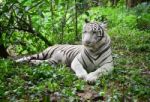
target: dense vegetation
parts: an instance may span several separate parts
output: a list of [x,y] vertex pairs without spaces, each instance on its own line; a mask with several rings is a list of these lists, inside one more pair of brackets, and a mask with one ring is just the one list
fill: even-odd
[[87,18],[93,21],[107,21],[108,25],[107,32],[111,36],[112,42],[112,47],[115,67],[114,71],[110,75],[99,78],[94,85],[90,85],[84,81],[77,79],[73,72],[68,68],[63,65],[60,65],[56,68],[50,66],[44,63],[39,66],[34,66],[26,64],[27,63],[21,64],[15,63],[9,58],[5,59],[1,58],[0,61],[0,101],[44,101],[44,102],[60,100],[63,101],[83,101],[87,100],[94,101],[112,101],[116,102],[129,101],[146,102],[150,101],[150,53],[150,19],[150,5],[147,3],[142,3],[132,8],[126,8],[124,4],[123,0],[121,0],[116,7],[111,7],[110,4],[103,1],[103,6],[96,6],[92,3],[84,1],[84,2],[74,0],[75,2],[64,0],[57,0],[53,1],[43,0],[39,0],[37,3],[37,0],[19,0],[19,2],[16,0],[7,0],[3,3],[0,3],[1,8],[0,11],[0,43],[9,49],[9,54],[12,56],[16,55],[16,56],[35,53],[41,51],[49,45],[52,45],[58,43],[65,43],[74,44],[79,43],[80,39],[81,39],[82,27],[84,23],[84,19]]

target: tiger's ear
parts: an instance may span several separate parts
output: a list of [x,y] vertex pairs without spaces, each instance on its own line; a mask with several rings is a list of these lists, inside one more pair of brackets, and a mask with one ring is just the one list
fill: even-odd
[[107,30],[107,22],[104,22],[100,23],[101,27],[105,30]]
[[87,19],[85,19],[85,23],[89,23],[90,21]]

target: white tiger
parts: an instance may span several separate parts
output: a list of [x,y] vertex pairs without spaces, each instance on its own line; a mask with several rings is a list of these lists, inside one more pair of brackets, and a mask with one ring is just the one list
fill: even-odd
[[41,53],[18,59],[16,62],[24,62],[26,61],[33,64],[37,64],[35,65],[42,63],[43,61],[48,63],[51,65],[55,65],[59,63],[65,64],[69,66],[71,66],[71,68],[75,73],[78,78],[81,78],[89,82],[93,82],[101,76],[107,74],[113,70],[113,62],[111,49],[110,44],[111,41],[109,36],[108,35],[105,31],[105,24],[97,22],[86,22],[83,27],[82,41],[82,45],[56,45],[49,47]]

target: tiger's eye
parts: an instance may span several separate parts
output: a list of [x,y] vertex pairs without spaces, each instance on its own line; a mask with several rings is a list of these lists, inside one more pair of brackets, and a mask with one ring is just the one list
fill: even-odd
[[93,34],[96,34],[98,32],[94,31],[93,30]]
[[83,31],[83,33],[87,33],[87,31]]

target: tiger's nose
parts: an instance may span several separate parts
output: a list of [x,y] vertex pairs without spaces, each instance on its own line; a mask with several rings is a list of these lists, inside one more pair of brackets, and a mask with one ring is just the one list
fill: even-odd
[[85,44],[87,44],[87,45],[91,43],[88,39],[86,42],[85,40]]

